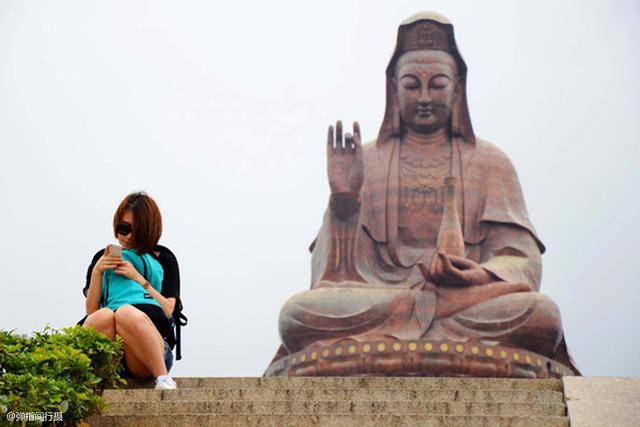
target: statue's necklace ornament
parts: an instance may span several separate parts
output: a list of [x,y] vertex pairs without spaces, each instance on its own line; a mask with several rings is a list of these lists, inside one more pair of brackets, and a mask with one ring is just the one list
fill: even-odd
[[400,171],[402,179],[402,207],[411,211],[431,209],[441,213],[443,205],[442,192],[444,184],[444,177],[451,175],[451,152],[444,155],[429,157],[412,154],[400,154]]

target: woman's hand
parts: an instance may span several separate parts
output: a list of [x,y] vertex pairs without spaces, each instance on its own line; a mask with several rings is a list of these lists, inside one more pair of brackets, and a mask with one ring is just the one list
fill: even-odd
[[119,264],[123,260],[119,257],[114,257],[106,255],[107,252],[105,250],[105,254],[100,257],[94,266],[93,271],[94,273],[101,274],[108,269],[115,269]]
[[483,285],[498,280],[474,261],[462,257],[451,255],[447,255],[443,252],[439,251],[434,256],[428,272],[428,280],[439,286],[450,287],[463,287]]
[[114,270],[115,273],[121,275],[142,285],[146,283],[146,279],[140,274],[130,262],[125,260],[119,259],[118,265]]

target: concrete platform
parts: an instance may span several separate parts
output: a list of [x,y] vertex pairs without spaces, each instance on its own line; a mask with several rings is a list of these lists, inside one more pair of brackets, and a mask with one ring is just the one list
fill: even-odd
[[572,426],[581,427],[620,426],[640,426],[640,378],[592,377],[565,377],[563,381],[566,401]]

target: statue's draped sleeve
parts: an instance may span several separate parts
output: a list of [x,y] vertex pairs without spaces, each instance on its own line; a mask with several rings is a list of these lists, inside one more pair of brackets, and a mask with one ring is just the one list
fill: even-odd
[[542,271],[541,256],[545,249],[529,219],[517,174],[510,160],[496,147],[478,138],[477,146],[467,168],[463,170],[465,210],[464,234],[468,258],[480,263],[482,267],[504,281],[529,284],[534,291],[539,289]]
[[329,240],[329,223],[330,207],[328,206],[325,211],[322,225],[316,237],[310,245],[309,250],[312,254],[311,267],[311,289],[315,288],[320,280],[326,266]]

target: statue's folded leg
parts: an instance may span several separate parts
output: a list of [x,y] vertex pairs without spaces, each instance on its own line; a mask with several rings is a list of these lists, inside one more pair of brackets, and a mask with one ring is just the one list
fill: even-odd
[[474,338],[491,341],[495,341],[503,345],[526,349],[548,357],[552,358],[562,338],[562,327],[559,309],[555,303],[547,296],[536,292],[518,292],[497,297],[465,309],[446,318],[435,321],[429,335],[465,338]]
[[280,314],[279,325],[280,334],[285,348],[291,353],[298,351],[315,342],[349,337],[356,339],[366,336],[390,336],[400,339],[418,339],[430,326],[435,310],[435,295],[431,292],[389,288],[354,288],[337,286],[316,289],[295,295],[286,302]]

